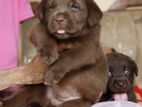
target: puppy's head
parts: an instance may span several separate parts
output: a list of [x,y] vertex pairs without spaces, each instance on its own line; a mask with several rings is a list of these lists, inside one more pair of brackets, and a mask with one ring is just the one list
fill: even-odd
[[56,38],[61,39],[66,39],[72,37],[80,36],[80,34],[84,32],[86,28],[87,29],[91,29],[90,28],[95,26],[98,23],[102,16],[102,14],[100,10],[93,0],[42,0],[39,6],[39,10],[38,8],[37,14],[41,23],[45,26],[48,32],[56,37]]
[[107,56],[109,67],[109,78],[108,87],[111,92],[116,93],[127,93],[130,88],[132,88],[134,80],[134,77],[138,75],[138,69],[136,63],[129,57],[123,54],[117,52],[113,52],[107,55]]

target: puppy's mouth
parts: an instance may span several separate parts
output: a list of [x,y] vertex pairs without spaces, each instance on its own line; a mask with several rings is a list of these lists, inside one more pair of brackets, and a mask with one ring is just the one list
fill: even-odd
[[127,93],[130,87],[130,85],[128,81],[126,80],[128,79],[123,79],[123,80],[118,78],[113,80],[112,80],[110,84],[109,83],[109,88],[110,90],[113,94],[113,96],[112,96],[114,100],[119,101],[127,101],[128,100],[128,96]]
[[60,28],[53,33],[56,38],[61,39],[67,39],[75,36],[76,32],[75,33],[73,32],[69,32],[69,31],[65,29]]
[[114,97],[113,95],[115,101],[128,101],[128,97],[127,93],[114,93]]
[[77,28],[72,24],[69,25],[69,23],[63,24],[55,23],[53,20],[50,24],[49,22],[48,29],[49,33],[50,33],[58,39],[67,39],[71,37],[73,37],[77,35],[80,29],[78,31],[78,28]]
[[112,90],[113,94],[113,97],[115,101],[127,101],[128,100],[128,96],[127,93],[128,89],[125,87],[123,88],[116,88]]
[[63,29],[58,29],[56,32],[57,34],[62,35],[66,34],[66,31]]
[[59,39],[67,39],[69,34],[68,33],[66,30],[62,29],[57,29],[59,30],[55,31],[54,36]]

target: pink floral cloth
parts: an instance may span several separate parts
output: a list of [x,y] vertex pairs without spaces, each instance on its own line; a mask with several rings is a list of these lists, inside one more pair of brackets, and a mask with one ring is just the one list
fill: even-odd
[[19,28],[20,22],[21,22],[31,17],[33,17],[33,13],[30,5],[28,0],[0,0],[0,70],[1,70],[17,66],[17,60],[18,42]]

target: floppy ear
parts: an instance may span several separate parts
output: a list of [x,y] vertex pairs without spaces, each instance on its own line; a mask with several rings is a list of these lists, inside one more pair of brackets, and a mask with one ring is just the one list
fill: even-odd
[[38,7],[36,12],[36,16],[39,18],[40,22],[44,24],[45,23],[45,19],[43,18],[45,18],[44,13],[46,6],[46,1],[48,0],[42,0]]
[[138,75],[138,68],[136,63],[132,60],[131,59],[130,64],[132,68],[132,70],[137,77]]
[[102,17],[102,13],[100,9],[93,0],[86,0],[88,11],[88,23],[90,27],[92,27],[99,23],[99,22]]

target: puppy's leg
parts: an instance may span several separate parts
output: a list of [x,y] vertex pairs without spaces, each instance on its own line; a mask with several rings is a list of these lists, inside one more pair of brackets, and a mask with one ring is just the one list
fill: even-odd
[[55,62],[58,58],[58,54],[56,41],[48,35],[46,29],[41,24],[37,24],[32,30],[31,32],[30,39],[33,44],[34,44],[37,49],[38,53],[46,60],[47,60],[49,65]]
[[66,102],[59,106],[60,107],[91,107],[92,103],[88,101],[81,99],[76,99],[78,100],[73,100]]
[[[57,83],[63,78],[65,74],[69,72],[80,68],[87,65],[95,64],[97,60],[98,57],[99,59],[100,55],[102,60],[104,56],[103,56],[100,48],[96,47],[92,41],[88,41],[87,43],[84,41],[83,40],[81,44],[81,40],[80,43],[76,44],[73,48],[62,53],[57,61],[50,67],[46,73],[45,78],[45,82],[47,85],[51,85],[52,84]],[[96,49],[98,50],[95,50]]]

